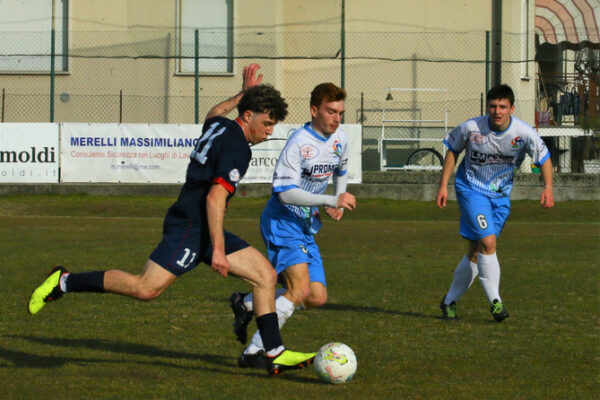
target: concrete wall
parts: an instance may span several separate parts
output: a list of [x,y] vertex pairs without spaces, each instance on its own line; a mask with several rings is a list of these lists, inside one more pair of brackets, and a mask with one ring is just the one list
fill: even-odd
[[[349,185],[349,191],[360,198],[382,198],[402,200],[434,201],[437,192],[439,177],[439,173],[392,171],[386,172],[363,172],[363,184],[357,185]],[[5,183],[0,185],[0,195],[21,194],[64,194],[83,193],[93,195],[110,195],[163,196],[176,198],[182,185],[121,184],[15,184]],[[584,200],[600,201],[600,174],[555,174],[554,185],[555,201]],[[520,174],[516,176],[512,197],[513,200],[539,200],[543,184],[540,174]],[[237,196],[244,197],[265,197],[270,195],[271,189],[271,184],[241,184],[238,189]],[[450,199],[455,200],[453,187],[449,187]]]

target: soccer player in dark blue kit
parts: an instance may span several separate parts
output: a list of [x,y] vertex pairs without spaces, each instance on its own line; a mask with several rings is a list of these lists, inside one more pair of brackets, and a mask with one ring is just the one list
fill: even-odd
[[[258,328],[265,346],[268,372],[274,376],[288,369],[302,368],[313,361],[315,353],[301,353],[285,349],[280,335],[275,305],[275,289],[277,278],[275,270],[262,254],[240,238],[224,230],[224,216],[227,203],[234,194],[238,183],[247,171],[251,157],[250,144],[260,143],[272,134],[276,123],[284,120],[287,114],[287,104],[275,87],[260,84],[263,74],[256,76],[259,64],[252,64],[244,68],[242,92],[214,107],[208,114],[203,127],[203,132],[190,156],[185,183],[176,202],[170,207],[164,220],[162,240],[151,254],[141,273],[137,275],[118,270],[71,273],[61,266],[54,267],[44,282],[32,293],[29,303],[29,313],[36,314],[49,301],[58,300],[65,292],[110,292],[148,301],[157,297],[179,276],[192,269],[202,261],[210,265],[214,271],[225,277],[230,273],[253,284],[254,308]],[[235,121],[222,117],[237,106],[239,114]]]

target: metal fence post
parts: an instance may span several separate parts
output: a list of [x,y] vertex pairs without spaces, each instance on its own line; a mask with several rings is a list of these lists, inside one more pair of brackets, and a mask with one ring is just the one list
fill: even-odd
[[489,90],[490,74],[489,56],[490,54],[490,31],[486,31],[486,36],[485,42],[486,40],[485,51],[485,89],[486,95]]
[[51,43],[50,76],[50,122],[54,122],[54,109],[55,71],[55,19],[54,4],[54,0],[52,2],[52,11]]
[[[341,17],[341,47],[340,51],[341,65],[341,88],[345,88],[345,0],[342,0]],[[342,115],[342,123],[344,123],[344,115]]]
[[195,113],[195,124],[199,124],[199,31],[197,28],[195,31],[195,47],[194,66],[195,70],[194,77],[194,81]]

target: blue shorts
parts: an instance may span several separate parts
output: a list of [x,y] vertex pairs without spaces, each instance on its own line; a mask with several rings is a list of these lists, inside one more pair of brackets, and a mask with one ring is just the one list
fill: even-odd
[[[211,243],[208,229],[206,225],[200,222],[194,222],[190,220],[168,217],[164,219],[163,230],[163,236],[162,240],[148,258],[175,275],[178,276],[195,268],[200,262],[204,262],[210,266],[212,259],[212,252],[213,248]],[[230,254],[250,246],[247,242],[232,233],[225,231],[225,253]]]
[[267,257],[276,270],[278,275],[287,268],[294,265],[302,263],[307,263],[310,282],[319,282],[326,286],[325,274],[322,260],[319,249],[314,240],[313,235],[305,233],[299,223],[295,221],[293,216],[277,218],[270,217],[262,213],[260,220],[260,230],[267,249]]
[[461,211],[460,224],[460,235],[469,240],[478,240],[491,235],[499,236],[507,220],[510,213],[510,198],[506,196],[495,198],[491,198],[474,190],[462,188],[456,190],[456,196]]

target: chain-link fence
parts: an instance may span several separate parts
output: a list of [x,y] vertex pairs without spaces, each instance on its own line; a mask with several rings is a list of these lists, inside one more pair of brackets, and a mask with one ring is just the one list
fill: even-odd
[[[363,163],[367,169],[379,167],[378,139],[384,134],[389,137],[442,138],[445,130],[484,112],[484,95],[490,84],[490,32],[350,32],[342,36],[333,32],[252,32],[236,33],[228,46],[212,46],[213,41],[221,43],[226,32],[183,30],[129,30],[112,31],[56,32],[54,50],[48,32],[14,32],[0,31],[0,41],[15,44],[0,56],[1,122],[101,122],[189,124],[202,121],[207,111],[215,104],[240,90],[242,66],[251,62],[261,63],[265,82],[274,84],[288,101],[290,108],[287,123],[300,123],[309,119],[308,107],[310,92],[316,84],[326,81],[342,84],[348,92],[345,122],[363,124]],[[508,82],[537,78],[533,51],[524,50],[524,43],[533,41],[519,35],[503,34],[502,80]],[[517,115],[533,125],[537,86],[533,84],[518,90]],[[430,143],[410,142],[395,155],[400,163],[417,147],[432,147],[443,153],[443,148],[438,140]],[[445,89],[444,96],[432,96],[424,92],[403,93],[391,90],[400,88],[430,88]],[[40,42],[36,54],[22,54],[17,44],[24,40]],[[386,111],[388,119],[414,121],[405,123],[384,123]],[[426,122],[443,118],[446,124]],[[531,115],[521,115],[520,109]]]

